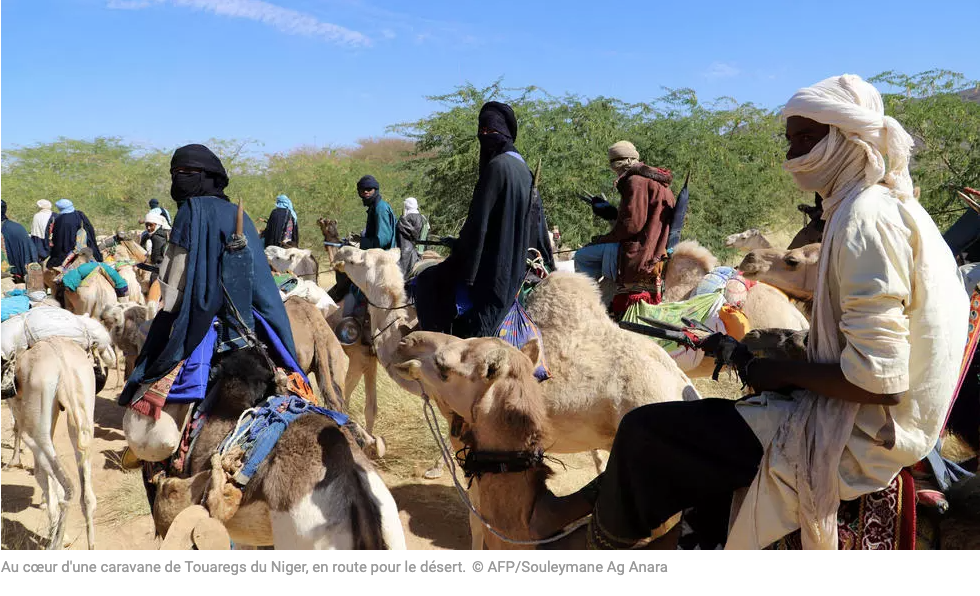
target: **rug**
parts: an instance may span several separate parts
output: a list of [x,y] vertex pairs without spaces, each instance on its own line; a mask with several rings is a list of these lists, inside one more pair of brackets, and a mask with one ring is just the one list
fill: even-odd
[[[842,502],[838,514],[839,550],[914,550],[916,543],[915,483],[910,473],[904,469],[886,489],[863,496],[857,500]],[[796,531],[773,544],[766,550],[802,550],[800,531]]]

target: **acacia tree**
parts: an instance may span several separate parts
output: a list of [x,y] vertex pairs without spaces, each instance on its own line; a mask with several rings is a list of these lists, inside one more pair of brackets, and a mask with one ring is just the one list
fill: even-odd
[[980,183],[980,86],[977,81],[967,81],[962,74],[943,70],[931,70],[912,75],[906,75],[889,70],[870,79],[874,83],[886,84],[898,91],[883,96],[887,113],[896,118],[914,138],[915,144],[910,170],[914,183],[921,188],[920,200],[943,230],[965,209],[956,196],[956,191],[965,186],[977,187]]

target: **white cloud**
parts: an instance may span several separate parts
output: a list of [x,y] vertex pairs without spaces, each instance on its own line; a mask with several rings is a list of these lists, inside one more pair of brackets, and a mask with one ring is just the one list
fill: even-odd
[[[322,21],[310,14],[286,8],[260,0],[153,0],[157,4],[166,2],[172,5],[191,8],[208,12],[221,16],[240,18],[260,22],[273,27],[286,34],[320,38],[342,45],[357,47],[371,45],[371,40],[362,33],[334,24]],[[135,9],[148,7],[152,2],[146,0],[109,0],[107,7],[117,9]]]
[[741,74],[740,69],[730,64],[719,62],[714,62],[705,74],[706,78],[732,78]]
[[381,32],[382,37],[386,39],[393,39],[396,37],[396,33],[390,29],[383,29]]

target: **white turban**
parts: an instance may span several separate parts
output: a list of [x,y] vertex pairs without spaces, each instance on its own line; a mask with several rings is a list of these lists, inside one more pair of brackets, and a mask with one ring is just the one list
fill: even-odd
[[410,197],[404,200],[404,214],[419,213],[418,200],[414,197]]
[[[913,139],[895,119],[885,115],[881,96],[877,89],[856,75],[845,74],[826,79],[812,86],[798,90],[787,103],[782,112],[784,117],[800,116],[831,126],[831,132],[808,154],[786,162],[783,166],[800,181],[803,175],[839,168],[849,169],[853,177],[858,167],[864,174],[862,182],[866,187],[882,181],[903,200],[913,197],[913,187],[908,168]],[[834,203],[841,199],[840,192],[854,185],[859,180],[847,180],[839,175],[829,190],[832,196],[822,196]],[[861,153],[867,160],[860,164]]]
[[158,213],[152,211],[147,213],[144,219],[145,222],[155,224],[160,227],[166,226],[166,222],[162,215]]
[[52,204],[49,200],[41,199],[36,202],[37,207],[42,210],[52,210]]

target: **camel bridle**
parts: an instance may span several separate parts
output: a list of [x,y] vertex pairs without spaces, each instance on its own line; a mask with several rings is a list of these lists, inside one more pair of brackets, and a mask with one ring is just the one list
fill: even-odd
[[[565,538],[588,523],[589,517],[583,517],[558,534],[547,538],[535,540],[520,540],[508,537],[492,526],[472,504],[458,478],[456,471],[456,463],[450,448],[446,443],[430,398],[421,382],[417,380],[423,400],[423,411],[427,425],[439,448],[440,454],[450,472],[452,480],[461,501],[489,532],[502,541],[517,545],[533,546],[551,543]],[[501,473],[497,471],[488,471],[482,473]],[[462,461],[459,465],[466,471]],[[543,461],[533,465],[543,465]],[[453,427],[457,426],[455,417]],[[506,470],[510,472],[515,472],[520,470]],[[474,452],[486,454],[490,452]],[[541,459],[545,457],[541,452]],[[467,473],[467,478],[472,475]]]

